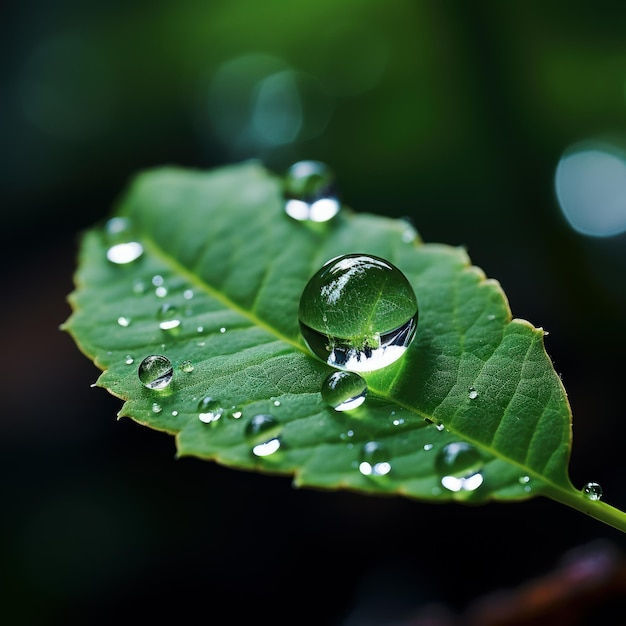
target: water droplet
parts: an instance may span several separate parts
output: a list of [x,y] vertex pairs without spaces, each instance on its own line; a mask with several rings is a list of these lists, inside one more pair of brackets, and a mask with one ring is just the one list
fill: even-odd
[[130,318],[124,316],[120,316],[117,321],[118,325],[123,327],[127,327],[129,326],[131,322]]
[[149,355],[142,360],[138,368],[138,375],[141,382],[146,388],[154,390],[160,390],[165,388],[171,383],[173,376],[173,369],[171,361],[166,357],[162,355]]
[[532,492],[531,480],[529,476],[525,475],[520,477],[519,476],[518,482],[522,485],[524,486],[524,491],[528,493]]
[[472,491],[478,488],[484,480],[481,472],[483,465],[483,460],[478,450],[470,444],[463,442],[454,442],[446,445],[439,452],[435,460],[435,470],[442,475],[441,482],[442,486],[452,492],[465,491]]
[[146,286],[145,282],[141,280],[138,280],[133,283],[133,293],[137,295],[143,295],[146,291]]
[[429,444],[424,444],[423,448],[425,452],[426,451],[430,451],[433,447],[433,444],[431,443]]
[[176,410],[172,410],[171,415],[175,417],[178,416],[179,412]]
[[195,368],[193,363],[189,360],[185,360],[180,363],[180,368],[183,372],[188,373],[189,373],[193,372]]
[[169,303],[165,303],[158,309],[157,316],[160,321],[158,326],[163,330],[170,331],[179,327],[181,323],[178,317],[178,311],[176,307]]
[[209,423],[214,422],[220,419],[224,413],[224,409],[219,401],[207,395],[206,397],[202,398],[198,404],[199,418],[203,423]]
[[134,363],[134,359],[131,355],[127,355],[124,360],[125,364],[130,365]]
[[164,298],[168,293],[167,289],[163,286],[160,286],[155,289],[155,295],[160,298]]
[[486,316],[489,321],[491,321],[495,320],[496,317],[495,314],[490,314]]
[[229,416],[233,418],[234,419],[239,419],[242,417],[243,413],[242,408],[236,405],[232,405],[228,412]]
[[189,300],[193,298],[194,294],[192,290],[190,289],[185,289],[183,293],[183,298],[187,300]]
[[252,447],[252,452],[257,456],[267,456],[277,451],[280,447],[280,441],[279,437],[281,426],[273,416],[268,414],[257,414],[250,419],[245,428],[244,433],[247,441]]
[[308,160],[294,163],[285,174],[284,182],[285,212],[291,217],[299,221],[325,222],[333,218],[339,211],[341,206],[336,189],[334,175],[327,165],[319,161]]
[[162,411],[162,407],[159,403],[155,402],[153,403],[152,404],[152,412],[156,414],[163,412]]
[[386,448],[382,443],[375,441],[370,441],[363,445],[359,465],[359,470],[363,475],[370,476],[383,476],[389,473],[391,469],[391,465],[388,459],[388,454]]
[[399,269],[387,261],[375,256],[360,254],[349,254],[332,259],[313,275],[303,291],[299,305],[299,321],[302,334],[311,351],[326,363],[339,369],[353,371],[373,371],[389,365],[401,357],[414,337],[417,328],[418,310],[415,293],[407,279]]
[[277,407],[281,405],[281,404],[280,400],[274,400],[273,403],[273,405]]
[[445,425],[442,423],[440,422],[435,424],[435,428],[440,432],[441,432],[445,429]]
[[161,286],[164,284],[164,280],[163,276],[159,275],[154,275],[151,280],[153,286],[158,287],[156,286]]
[[226,332],[226,328],[225,327],[221,327],[219,330],[222,334]]
[[584,485],[582,489],[582,493],[590,500],[595,501],[599,501],[603,496],[603,490],[600,484],[596,482],[589,482]]
[[472,400],[477,398],[479,394],[477,390],[472,386],[471,385],[468,389],[468,395],[471,400],[472,398]]
[[105,232],[107,240],[110,245],[106,253],[107,259],[112,263],[121,265],[131,263],[141,257],[143,253],[143,247],[139,242],[134,239],[131,222],[126,218],[116,217],[109,220],[105,226]]
[[326,377],[322,385],[321,392],[322,399],[330,406],[337,411],[347,411],[356,408],[362,404],[365,400],[367,392],[367,384],[363,377],[354,372],[342,371],[334,371]]

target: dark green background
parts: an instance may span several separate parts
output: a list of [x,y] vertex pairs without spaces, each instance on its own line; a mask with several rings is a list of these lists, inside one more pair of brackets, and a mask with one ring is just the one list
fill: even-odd
[[[4,226],[1,230],[4,280],[0,437],[3,509],[0,519],[0,613],[11,624],[82,624],[130,618],[191,620],[193,614],[208,623],[326,624],[340,626],[399,624],[435,603],[459,614],[488,592],[517,587],[552,570],[570,550],[604,541],[619,552],[626,547],[623,535],[557,503],[540,500],[476,508],[293,489],[289,479],[250,474],[191,459],[175,460],[173,439],[116,417],[121,402],[91,385],[99,373],[58,327],[71,312],[64,298],[71,290],[79,232],[105,217],[135,171],[166,164],[206,168],[255,157],[279,173],[300,158],[320,159],[335,169],[344,202],[357,211],[410,217],[425,241],[466,246],[473,262],[502,284],[514,314],[550,331],[545,344],[569,393],[574,416],[571,477],[577,487],[592,479],[602,484],[606,501],[626,511],[626,477],[623,355],[626,345],[625,236],[596,240],[574,233],[561,215],[554,193],[554,170],[563,151],[575,142],[608,136],[618,143],[626,130],[626,6],[616,3],[311,1],[45,2],[29,0],[4,7],[0,27],[0,179]],[[238,59],[240,76],[249,81],[246,60],[284,80],[301,80],[305,126],[292,142],[272,145],[260,139],[237,144],[234,137],[249,120],[244,105],[251,91],[218,91],[219,102],[210,99],[220,71]],[[279,94],[260,111],[280,129],[285,120]],[[610,623],[604,614],[614,598],[594,607],[595,623]]]

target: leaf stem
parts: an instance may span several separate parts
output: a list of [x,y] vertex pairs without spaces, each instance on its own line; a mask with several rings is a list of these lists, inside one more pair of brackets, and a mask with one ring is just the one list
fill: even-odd
[[553,487],[546,490],[544,495],[560,503],[575,509],[584,514],[594,518],[622,532],[626,532],[626,512],[620,510],[600,500],[591,500],[580,492]]

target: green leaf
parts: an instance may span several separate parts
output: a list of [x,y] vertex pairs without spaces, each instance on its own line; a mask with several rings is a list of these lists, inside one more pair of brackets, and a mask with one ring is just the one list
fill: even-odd
[[[74,292],[68,297],[73,311],[63,327],[102,372],[96,384],[124,400],[119,416],[127,416],[148,427],[176,435],[178,456],[195,456],[239,469],[293,475],[296,486],[352,490],[375,494],[396,494],[424,500],[477,502],[523,499],[543,494],[625,530],[624,515],[603,502],[590,500],[571,484],[567,471],[572,440],[571,414],[566,392],[544,349],[544,331],[521,319],[513,319],[502,287],[472,264],[463,248],[423,243],[407,221],[356,212],[345,206],[333,220],[319,225],[296,221],[283,212],[282,179],[253,161],[205,172],[163,167],[137,175],[113,214],[118,219],[83,233]],[[322,383],[334,369],[311,354],[299,331],[298,312],[300,297],[310,277],[332,257],[362,252],[384,258],[404,272],[415,292],[419,309],[417,332],[406,353],[390,366],[364,374],[368,387],[365,403],[352,411],[337,412],[322,399]],[[173,365],[173,381],[162,390],[146,388],[138,376],[139,363],[149,355],[164,355]],[[112,244],[131,240],[141,244],[143,253],[131,263],[113,263],[106,256]],[[276,451],[261,457],[252,450],[264,441],[273,440]]]

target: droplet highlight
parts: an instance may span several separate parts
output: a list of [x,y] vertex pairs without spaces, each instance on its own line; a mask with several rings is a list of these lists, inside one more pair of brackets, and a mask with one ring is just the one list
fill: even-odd
[[153,390],[160,390],[165,388],[171,383],[173,376],[173,367],[171,361],[163,355],[156,354],[145,357],[141,362],[138,368],[138,376],[143,385],[147,388]]
[[333,218],[339,211],[341,206],[336,187],[334,174],[328,166],[320,161],[304,160],[291,165],[284,178],[283,191],[285,200],[284,209],[289,216],[299,221],[326,222]]
[[483,477],[481,471],[483,467],[483,460],[478,450],[473,446],[465,442],[454,442],[446,445],[439,452],[435,460],[435,469],[441,476],[441,485],[452,492],[467,491],[475,491],[483,482]]
[[323,382],[321,390],[322,399],[331,407],[337,411],[350,411],[362,405],[366,398],[367,392],[367,384],[364,378],[355,372],[343,371],[335,371],[328,375]]
[[301,332],[311,352],[330,365],[342,370],[361,372],[373,371],[387,366],[396,361],[403,355],[415,336],[418,318],[418,306],[414,291],[405,275],[391,263],[379,257],[362,254],[347,254],[330,260],[312,276],[303,291],[299,305],[299,320]]

